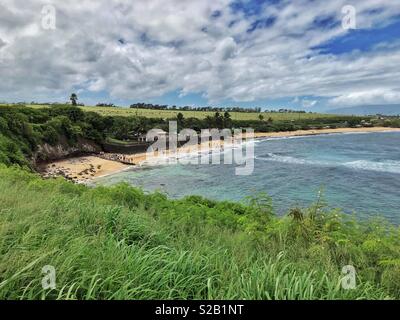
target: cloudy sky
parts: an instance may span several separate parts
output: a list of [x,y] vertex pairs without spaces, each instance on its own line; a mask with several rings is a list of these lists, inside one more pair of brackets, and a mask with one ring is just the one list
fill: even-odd
[[[227,105],[273,107],[288,107],[313,111],[355,105],[400,103],[400,0],[394,0],[185,0],[68,0],[0,0],[0,101],[66,101],[71,92],[76,92],[83,103],[112,102],[125,105],[135,102],[147,102],[182,105]],[[342,9],[351,4],[355,10],[355,29],[342,28],[351,26],[351,12]]]

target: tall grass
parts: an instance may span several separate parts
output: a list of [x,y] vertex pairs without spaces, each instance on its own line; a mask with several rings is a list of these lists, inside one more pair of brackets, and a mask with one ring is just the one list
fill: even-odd
[[[122,184],[114,187],[87,188],[59,180],[42,180],[37,176],[19,169],[0,166],[0,299],[381,299],[400,298],[400,230],[377,222],[362,223],[344,218],[336,212],[327,211],[319,205],[306,210],[295,210],[285,217],[276,219],[269,206],[261,208],[252,201],[245,205],[223,202],[215,202],[196,197],[170,201],[162,194],[146,194],[142,191]],[[357,287],[351,291],[341,288],[342,267],[348,264],[354,265],[357,271]],[[53,265],[56,271],[56,289],[44,290],[41,284],[42,276],[41,270],[44,265]]]

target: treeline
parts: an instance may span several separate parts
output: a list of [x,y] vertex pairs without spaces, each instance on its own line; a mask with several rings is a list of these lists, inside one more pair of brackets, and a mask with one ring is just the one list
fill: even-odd
[[201,129],[212,128],[216,128],[220,129],[227,128],[252,128],[258,132],[279,132],[284,131],[307,130],[328,128],[352,127],[363,126],[365,122],[364,118],[353,116],[344,116],[309,118],[290,120],[274,120],[270,117],[266,119],[263,118],[259,120],[232,120],[229,112],[219,113],[221,112],[217,112],[213,115],[206,116],[204,119],[192,118],[184,118],[183,114],[179,113],[177,116],[178,128],[190,128],[200,132]]
[[[235,107],[217,107],[207,106],[203,107],[183,106],[179,107],[174,105],[173,106],[165,105],[154,104],[144,103],[138,103],[130,105],[130,108],[135,109],[143,109],[166,110],[174,110],[191,111],[214,112],[228,112],[251,113],[259,113],[263,112],[268,113],[306,113],[306,111],[302,111],[286,109],[272,110],[266,110],[262,111],[262,108],[258,107],[251,108]],[[105,106],[115,106],[111,104]],[[105,104],[101,104],[102,107]]]
[[112,103],[97,103],[96,106],[99,107],[117,107]]
[[216,107],[208,106],[204,107],[182,106],[180,107],[173,105],[174,106],[143,103],[131,104],[130,108],[137,109],[144,109],[167,110],[173,110],[192,111],[215,112],[235,112],[252,113],[256,112],[257,113],[261,113],[261,108],[250,108],[228,107]]

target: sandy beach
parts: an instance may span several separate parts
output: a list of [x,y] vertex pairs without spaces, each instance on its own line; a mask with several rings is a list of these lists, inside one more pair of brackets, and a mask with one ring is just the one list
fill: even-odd
[[[70,158],[49,163],[41,167],[42,175],[48,178],[61,176],[76,183],[87,183],[94,179],[112,174],[135,167],[148,166],[162,164],[165,159],[173,157],[180,157],[204,151],[219,149],[230,146],[222,141],[219,142],[209,143],[188,147],[179,148],[174,154],[168,151],[162,152],[156,152],[150,155],[146,153],[141,153],[129,155],[113,154],[103,153],[99,155],[93,155]],[[373,127],[371,128],[346,128],[332,129],[310,130],[302,130],[287,132],[283,132],[263,133],[259,132],[254,134],[254,138],[274,138],[300,136],[304,136],[339,133],[388,132],[396,131],[400,132],[400,128]]]
[[283,137],[301,136],[318,135],[324,134],[345,133],[357,133],[370,132],[392,132],[396,131],[400,132],[400,128],[376,127],[365,127],[361,128],[344,128],[330,129],[308,130],[302,130],[283,132],[279,132],[265,133],[259,132],[255,133],[255,138],[259,138],[266,137],[264,138]]
[[113,161],[98,157],[99,156],[83,156],[81,157],[70,158],[53,162],[42,166],[41,171],[43,172],[43,176],[47,178],[56,177],[60,176],[77,183],[84,183],[96,178],[129,168],[129,166],[117,161]]

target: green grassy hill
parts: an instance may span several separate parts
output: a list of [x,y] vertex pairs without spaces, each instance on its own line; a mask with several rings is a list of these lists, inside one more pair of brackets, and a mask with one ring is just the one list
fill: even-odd
[[[216,112],[208,111],[196,111],[164,110],[142,109],[116,108],[102,107],[94,107],[86,106],[81,108],[86,111],[94,111],[102,115],[109,116],[115,116],[119,115],[128,116],[139,116],[153,118],[163,118],[167,119],[176,117],[178,113],[182,113],[185,118],[193,118],[204,119],[208,116],[213,116]],[[247,112],[230,112],[232,120],[259,120],[260,113],[264,118],[266,120],[270,118],[277,121],[286,120],[318,119],[324,117],[335,117],[335,115],[300,113],[283,113],[269,112],[265,113]]]
[[[116,107],[85,106],[80,108],[85,111],[92,111],[104,116],[134,116],[150,118],[163,118],[165,119],[176,118],[178,113],[182,113],[185,118],[191,118],[204,119],[208,116],[212,116],[216,113],[211,111],[165,110],[143,109]],[[244,121],[255,120],[259,120],[260,113],[266,122],[270,118],[276,121],[305,120],[325,118],[334,118],[339,115],[335,114],[303,113],[299,112],[289,113],[267,112],[259,113],[253,112],[230,112],[232,120]],[[27,107],[39,109],[44,108],[51,108],[51,106],[45,105],[29,105],[28,103]]]
[[[336,212],[328,211],[319,205],[306,210],[292,210],[291,214],[282,218],[275,217],[269,201],[261,196],[244,204],[210,201],[193,196],[182,200],[169,200],[162,194],[145,194],[140,190],[124,185],[109,187],[88,188],[60,180],[43,180],[36,175],[17,168],[0,167],[0,299],[9,299],[371,299],[400,298],[400,229],[385,226],[381,223],[358,223],[350,219],[344,219]],[[357,271],[357,287],[352,290],[344,290],[340,284],[342,266],[353,264]],[[43,275],[41,271],[44,265],[54,266],[56,271],[56,289],[43,290],[41,284]]]

